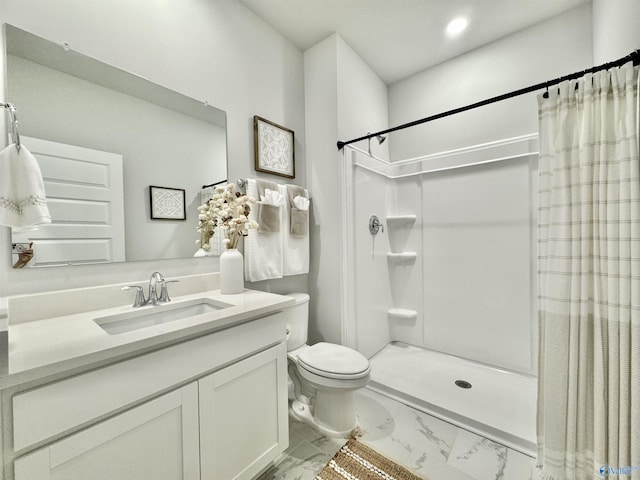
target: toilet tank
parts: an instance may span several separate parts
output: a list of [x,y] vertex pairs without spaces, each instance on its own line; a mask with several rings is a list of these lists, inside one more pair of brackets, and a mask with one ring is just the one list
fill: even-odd
[[295,299],[296,303],[284,311],[287,325],[287,352],[304,345],[307,341],[308,321],[309,295],[304,293],[292,293],[286,295]]

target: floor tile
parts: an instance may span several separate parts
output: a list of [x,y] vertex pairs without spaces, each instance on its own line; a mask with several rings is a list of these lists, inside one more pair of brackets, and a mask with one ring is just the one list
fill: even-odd
[[307,441],[303,441],[300,445],[285,457],[283,461],[260,476],[258,480],[313,480],[331,458],[332,456],[321,451]]
[[[355,393],[355,401],[361,433],[360,440],[382,454],[429,480],[532,480],[534,459],[478,435],[466,431],[432,416],[419,411],[369,389],[363,389]],[[312,480],[347,440],[325,437],[308,425],[289,416],[290,446],[280,459],[280,463],[263,474],[258,480]]]
[[462,429],[458,429],[457,435],[448,459],[447,464],[469,475],[478,480],[499,480],[503,479],[507,461],[507,448],[488,439]]
[[524,480],[532,480],[533,478],[535,467],[535,459],[514,450],[509,449],[507,455],[507,463],[504,474],[504,479],[507,480],[513,479]]

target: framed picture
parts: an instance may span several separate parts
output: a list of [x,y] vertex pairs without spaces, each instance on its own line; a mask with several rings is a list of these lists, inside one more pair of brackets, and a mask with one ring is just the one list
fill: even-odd
[[186,220],[185,190],[181,189],[155,186],[149,186],[150,196],[150,205],[151,219],[172,220]]
[[295,178],[294,134],[292,130],[283,127],[258,116],[254,116],[254,135],[255,167],[256,171],[264,172],[289,178]]

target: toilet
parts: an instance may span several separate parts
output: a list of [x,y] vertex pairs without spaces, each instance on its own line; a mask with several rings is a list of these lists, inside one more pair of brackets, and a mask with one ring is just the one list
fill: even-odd
[[297,302],[284,312],[287,318],[287,350],[290,385],[291,413],[295,418],[308,424],[325,435],[331,437],[348,437],[357,426],[357,420],[354,403],[353,392],[367,385],[369,381],[371,368],[368,359],[358,352],[350,348],[335,344],[321,342],[311,346],[307,345],[309,295],[301,293],[287,294]]

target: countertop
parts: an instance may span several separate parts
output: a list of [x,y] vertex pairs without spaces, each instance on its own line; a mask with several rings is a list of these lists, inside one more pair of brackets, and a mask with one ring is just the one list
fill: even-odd
[[[293,305],[296,301],[289,297],[260,291],[248,290],[236,295],[222,295],[219,290],[210,290],[175,297],[169,305],[200,298],[206,298],[229,306],[225,308],[196,316],[113,335],[108,334],[93,319],[134,311],[130,305],[114,307],[9,325],[6,365],[0,375],[0,389],[49,377],[97,367],[179,342],[271,314]],[[140,307],[134,310],[141,312],[146,309],[161,309],[164,305]]]

